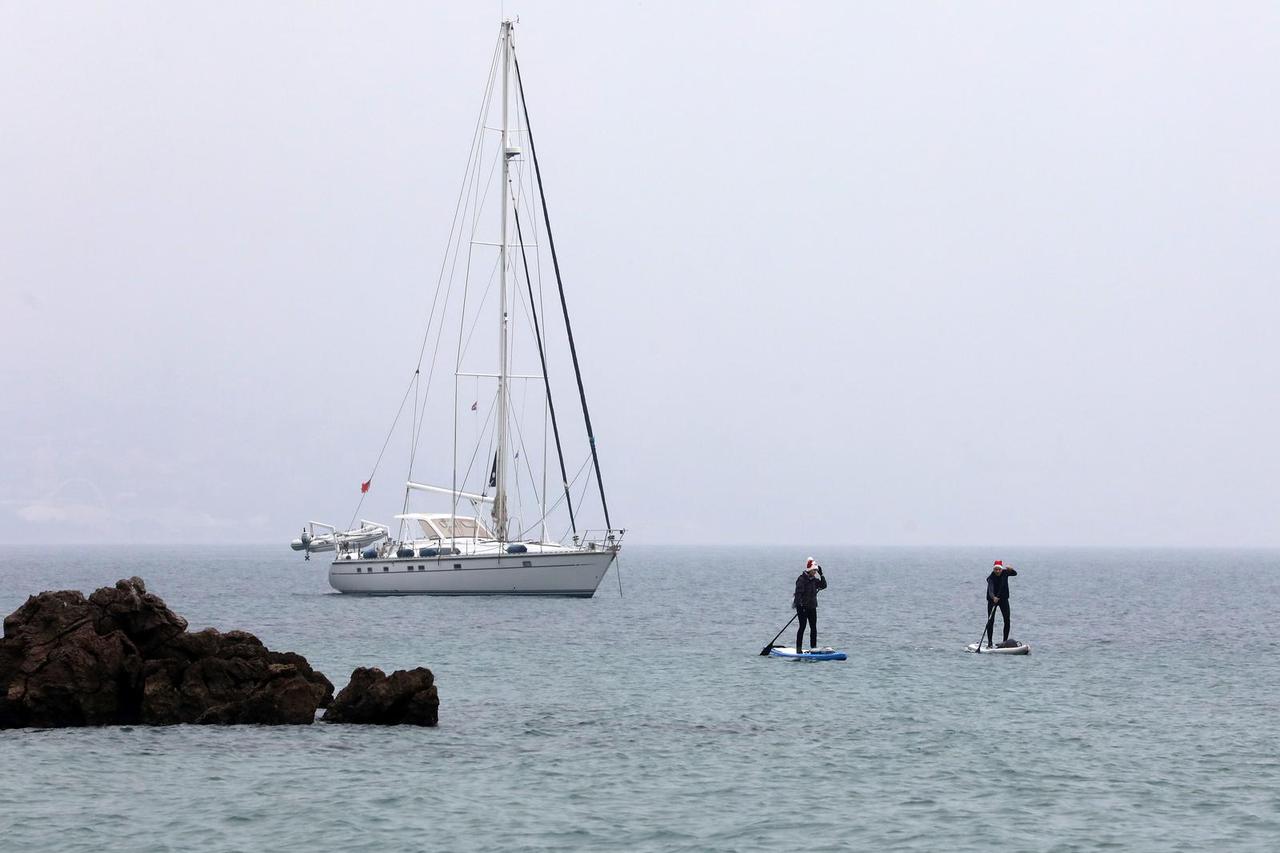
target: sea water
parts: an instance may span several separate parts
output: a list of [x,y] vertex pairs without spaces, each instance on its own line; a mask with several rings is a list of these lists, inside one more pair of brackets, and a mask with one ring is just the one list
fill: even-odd
[[[282,548],[58,547],[6,549],[0,560],[0,611],[11,612],[31,593],[47,589],[91,589],[137,574],[193,627],[251,630],[272,648],[300,652],[342,688],[355,666],[431,667],[441,694],[440,727],[136,727],[0,732],[0,849],[7,851],[451,850],[538,849],[649,850],[1275,850],[1280,847],[1280,555],[1273,551],[629,547],[609,574],[594,599],[352,597],[329,590],[324,559],[306,561]],[[819,642],[848,650],[847,662],[799,663],[758,656],[787,619],[793,583],[811,549],[831,584],[819,597]],[[1011,585],[1013,636],[1032,644],[1030,657],[980,656],[962,652],[982,631],[984,580],[993,557],[1020,568]]]

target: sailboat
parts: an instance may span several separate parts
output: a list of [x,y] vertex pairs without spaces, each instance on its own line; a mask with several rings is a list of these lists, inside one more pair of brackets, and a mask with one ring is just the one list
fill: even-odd
[[[310,521],[291,547],[306,554],[334,552],[327,578],[336,591],[355,594],[524,595],[591,597],[618,556],[625,531],[610,524],[600,464],[556,251],[513,36],[513,21],[502,21],[463,184],[417,364],[382,450],[387,447],[412,395],[409,465],[396,533],[387,525],[363,519],[354,525],[374,477],[362,483],[360,503],[348,528]],[[572,478],[564,456],[572,452],[568,432],[557,419],[548,364],[553,357],[548,337],[553,319],[563,329],[580,403],[585,444],[582,463]],[[455,317],[458,339],[454,352],[452,406],[436,405],[432,392],[445,331]],[[479,307],[496,319],[497,364],[484,371],[466,370],[481,317]],[[545,241],[554,270],[559,312],[545,311],[540,242]],[[500,197],[496,240],[481,240],[482,210],[492,194],[495,176]],[[604,523],[600,529],[580,529],[587,491],[594,480]],[[414,465],[424,463],[442,476],[444,451],[452,449],[449,485],[419,482]],[[443,504],[432,511],[409,511],[410,498],[426,495]],[[561,484],[556,489],[547,487],[552,436]],[[530,372],[515,372],[513,361],[518,340],[527,362],[537,355]],[[526,418],[531,387],[541,419],[541,453],[537,445],[537,418]],[[481,424],[481,381],[492,389]],[[473,286],[486,268],[492,270],[478,299]],[[561,539],[551,536],[552,524],[569,522]],[[497,128],[487,121],[495,108],[501,113]],[[541,482],[538,478],[530,456],[540,456]],[[462,299],[453,290],[461,275]],[[463,395],[476,388],[470,407]]]

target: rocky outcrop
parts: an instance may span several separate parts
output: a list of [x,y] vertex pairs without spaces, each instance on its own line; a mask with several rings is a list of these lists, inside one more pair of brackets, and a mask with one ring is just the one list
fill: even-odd
[[36,595],[4,620],[4,638],[0,642],[0,685],[6,689],[0,700],[0,728],[27,726],[97,725],[136,720],[139,716],[140,696],[137,690],[144,662],[133,640],[117,629],[99,635],[95,623],[104,615],[79,592],[67,591]]
[[254,635],[242,631],[220,632],[210,629],[188,634],[186,620],[174,613],[136,577],[86,596],[74,591],[46,592],[32,597],[4,620],[4,637],[0,641],[0,728],[125,724],[220,723],[296,724],[313,722],[317,710],[332,698],[334,686],[299,654],[269,651]]
[[304,657],[291,652],[270,652],[255,635],[241,631],[221,632],[211,629],[180,635],[144,665],[141,704],[141,721],[148,724],[209,723],[309,724],[314,721],[317,708],[328,704],[333,696],[333,686],[324,675],[313,670]]
[[428,669],[421,667],[406,671],[394,671],[390,677],[378,668],[358,668],[353,671],[350,682],[335,698],[324,714],[324,722],[386,725],[407,724],[423,726],[435,726],[438,722],[439,699],[432,672]]

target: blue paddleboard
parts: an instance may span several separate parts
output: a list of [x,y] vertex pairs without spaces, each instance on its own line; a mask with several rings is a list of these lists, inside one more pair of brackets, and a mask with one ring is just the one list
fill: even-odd
[[847,656],[845,652],[828,647],[798,652],[792,647],[771,647],[770,656],[786,659],[810,661],[841,660],[846,660]]

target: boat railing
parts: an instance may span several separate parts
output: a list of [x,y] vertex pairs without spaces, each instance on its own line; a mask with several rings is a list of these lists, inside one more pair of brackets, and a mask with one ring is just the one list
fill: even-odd
[[618,528],[587,530],[580,536],[575,537],[575,545],[588,550],[619,550],[626,530]]

